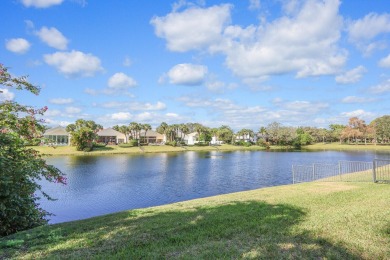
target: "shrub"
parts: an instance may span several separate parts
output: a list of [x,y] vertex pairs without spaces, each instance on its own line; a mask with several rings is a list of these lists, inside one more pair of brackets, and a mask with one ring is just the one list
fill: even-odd
[[175,147],[179,144],[175,141],[171,141],[173,142],[166,142],[166,146],[167,145]]
[[264,139],[260,139],[257,141],[257,145],[258,145],[265,148],[269,149],[270,147],[270,143],[265,141]]
[[194,144],[197,146],[209,146],[209,143],[203,142],[199,142]]
[[107,144],[105,143],[93,143],[93,147],[99,148],[104,147],[106,147]]

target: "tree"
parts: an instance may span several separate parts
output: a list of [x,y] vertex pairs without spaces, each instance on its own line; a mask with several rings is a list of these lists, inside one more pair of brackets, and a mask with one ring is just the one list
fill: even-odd
[[225,143],[231,143],[231,142],[233,138],[234,133],[232,129],[229,126],[223,125],[217,129],[217,137],[219,141],[223,141]]
[[375,129],[375,136],[378,141],[379,142],[384,143],[388,143],[390,140],[390,116],[388,115],[384,115],[384,116],[377,118],[376,119],[372,121],[370,125]]
[[144,129],[144,142],[146,142],[146,137],[147,131],[152,130],[152,128],[150,124],[141,124],[140,127],[143,131]]
[[97,124],[93,121],[91,120],[87,121],[82,119],[78,119],[74,124],[69,124],[66,128],[66,129],[71,135],[71,144],[75,146],[76,146],[76,150],[81,151],[91,151],[93,148],[93,141],[96,140],[97,136],[97,132],[103,128],[101,125]]
[[[47,164],[45,160],[40,156],[38,152],[25,146],[24,142],[40,136],[40,129],[44,129],[40,122],[35,116],[42,115],[48,108],[37,109],[27,106],[21,105],[16,102],[8,100],[0,103],[0,236],[8,235],[23,230],[48,223],[46,217],[50,214],[39,207],[39,193],[49,199],[53,199],[41,189],[41,187],[36,180],[45,179],[51,182],[65,183],[66,181],[63,174],[55,167]],[[21,90],[27,90],[34,94],[39,95],[40,88],[29,83],[25,77],[21,77],[17,78],[10,75],[7,68],[0,64],[0,85]]]

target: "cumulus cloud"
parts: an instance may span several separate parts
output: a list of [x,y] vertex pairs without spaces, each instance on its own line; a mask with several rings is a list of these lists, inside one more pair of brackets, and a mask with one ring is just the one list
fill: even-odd
[[25,39],[21,38],[13,38],[15,39],[6,40],[6,49],[12,52],[19,54],[23,54],[27,52],[30,48],[31,44]]
[[388,80],[375,86],[370,87],[369,90],[372,93],[377,94],[381,94],[386,92],[390,92],[390,79],[388,79]]
[[121,72],[120,73],[116,73],[112,76],[109,78],[108,83],[109,88],[118,89],[125,89],[129,87],[133,87],[137,85],[136,81],[132,78]]
[[81,109],[77,107],[66,107],[65,110],[66,113],[71,114],[77,114],[81,112]]
[[359,66],[342,74],[335,77],[336,82],[342,84],[349,84],[358,82],[362,78],[363,72],[364,74],[367,70],[363,66]]
[[234,74],[242,78],[261,78],[265,76],[289,73],[296,73],[297,77],[332,75],[338,73],[345,63],[347,58],[347,52],[339,47],[338,43],[343,25],[342,17],[338,13],[340,3],[338,0],[320,1],[312,0],[299,5],[300,9],[269,22],[263,22],[259,25],[250,25],[246,27],[235,25],[230,25],[230,13],[233,6],[227,5],[222,5],[205,8],[190,8],[181,12],[173,12],[164,17],[153,18],[152,23],[155,27],[157,36],[164,38],[167,42],[168,50],[182,52],[197,49],[214,53],[221,53],[226,56],[225,64]]
[[52,54],[48,54],[44,55],[44,60],[47,64],[56,68],[58,72],[66,76],[71,77],[77,77],[81,76],[85,77],[89,77],[94,75],[98,72],[103,70],[101,63],[99,58],[91,54],[86,54],[82,52],[73,50],[70,52],[56,52]]
[[384,14],[370,13],[361,19],[356,20],[349,23],[348,27],[349,41],[355,44],[358,49],[362,51],[366,55],[370,55],[374,50],[379,49],[384,49],[386,45],[382,40],[376,40],[379,36],[390,32],[390,14]]
[[134,111],[146,111],[144,110],[151,111],[162,110],[166,109],[166,104],[158,100],[155,104],[147,102],[146,103],[138,102],[122,102],[110,101],[112,102],[107,102],[102,104],[98,104],[98,106],[100,106],[104,108],[117,108],[126,109]]
[[230,9],[233,7],[227,3],[222,5],[218,5],[207,8],[201,8],[194,6],[180,12],[173,11],[173,12],[164,17],[155,17],[151,20],[151,24],[155,27],[155,32],[158,37],[164,38],[167,42],[167,48],[172,51],[184,52],[190,50],[206,48],[212,44],[220,40],[222,31],[224,27],[230,20]]
[[255,10],[260,9],[261,5],[260,0],[249,0],[249,5],[248,9],[251,10]]
[[14,93],[11,92],[7,89],[0,88],[0,101],[3,102],[9,100],[7,101],[13,100],[15,96]]
[[264,126],[272,122],[277,121],[292,125],[312,125],[313,120],[319,115],[326,112],[329,108],[329,104],[321,102],[299,101],[287,101],[275,100],[273,107],[268,107],[260,105],[254,105],[250,106],[237,104],[231,100],[218,98],[214,99],[194,97],[185,96],[177,99],[189,108],[197,108],[197,110],[203,109],[207,111],[210,121],[206,123],[211,126],[229,125],[234,129],[250,128],[255,129],[262,125]]
[[362,118],[366,120],[371,119],[375,117],[375,114],[371,112],[368,112],[362,109],[358,109],[356,110],[347,112],[343,112],[342,111],[341,116],[347,118],[355,117]]
[[376,100],[373,98],[362,97],[352,96],[348,96],[342,99],[342,103],[363,103],[372,102]]
[[381,67],[386,68],[390,68],[390,53],[388,56],[380,60],[378,64]]
[[40,30],[35,32],[36,35],[44,42],[49,46],[60,50],[67,50],[68,40],[60,31],[53,27],[49,28],[43,26]]
[[128,112],[117,112],[119,113],[115,113],[111,114],[111,118],[115,120],[130,120],[132,118],[132,114]]
[[21,0],[22,4],[26,7],[44,8],[48,8],[48,7],[61,4],[64,0]]
[[66,104],[70,104],[74,102],[75,101],[71,98],[52,98],[54,99],[50,99],[49,102],[53,104],[57,104],[61,105]]
[[365,41],[373,39],[380,34],[385,33],[390,33],[390,14],[384,14],[380,15],[376,13],[368,13],[364,18],[357,20],[351,22],[348,27],[349,39],[354,42],[357,42],[363,40]]
[[178,64],[171,68],[167,74],[168,79],[171,84],[180,85],[191,85],[189,86],[199,85],[203,83],[207,74],[208,70],[206,66],[190,64]]

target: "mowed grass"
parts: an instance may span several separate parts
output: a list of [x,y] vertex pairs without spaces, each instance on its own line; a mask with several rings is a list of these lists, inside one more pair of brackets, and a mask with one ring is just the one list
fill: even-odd
[[339,183],[316,182],[267,188],[194,200],[157,207],[127,211],[84,220],[36,228],[0,239],[0,259],[184,259],[363,259],[390,259],[390,185],[369,183]]
[[220,146],[192,146],[174,147],[165,145],[157,146],[128,147],[124,148],[116,145],[111,146],[101,147],[94,148],[94,150],[90,152],[76,151],[75,147],[69,146],[59,146],[55,147],[41,146],[36,146],[30,147],[36,150],[45,155],[88,155],[111,154],[134,154],[151,153],[172,152],[195,151],[225,151],[248,150],[263,150],[265,149],[259,146],[255,146],[247,147],[224,144]]
[[344,150],[363,151],[367,150],[382,151],[386,151],[390,152],[390,145],[386,145],[362,144],[340,144],[339,142],[336,142],[332,143],[318,143],[310,145],[309,145],[303,147],[304,149],[315,150]]

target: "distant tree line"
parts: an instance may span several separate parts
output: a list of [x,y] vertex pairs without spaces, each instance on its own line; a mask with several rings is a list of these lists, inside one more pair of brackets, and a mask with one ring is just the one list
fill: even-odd
[[[196,132],[198,135],[198,141],[202,144],[208,144],[215,135],[217,140],[230,144],[249,146],[255,144],[267,147],[272,145],[299,148],[305,145],[321,142],[336,142],[352,144],[364,143],[383,144],[388,144],[390,141],[390,116],[386,115],[373,120],[370,124],[366,124],[364,120],[354,117],[350,118],[347,125],[335,124],[329,125],[328,129],[308,126],[292,127],[294,126],[285,126],[278,122],[274,122],[262,127],[256,132],[250,129],[244,128],[238,131],[234,132],[232,128],[226,125],[223,125],[217,128],[211,128],[198,123],[167,124],[166,122],[162,122],[156,129],[157,132],[166,136],[167,144],[176,146],[184,143],[185,138],[188,134]],[[104,127],[91,120],[87,121],[79,118],[74,124],[71,124],[66,127],[67,131],[71,133],[71,139],[72,145],[76,146],[77,150],[91,150],[96,145],[95,141],[97,137],[96,133]],[[147,132],[152,130],[151,125],[134,122],[131,122],[127,125],[116,125],[112,128],[124,134],[126,139],[126,143],[131,142],[135,144],[139,144],[140,140],[145,140]]]

